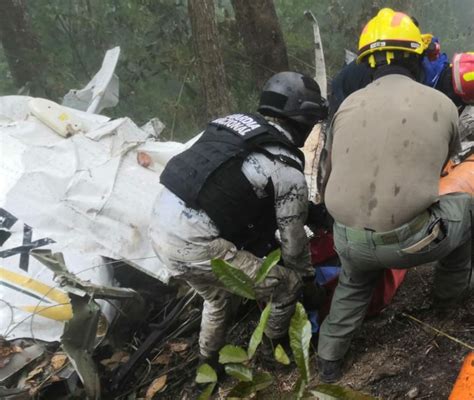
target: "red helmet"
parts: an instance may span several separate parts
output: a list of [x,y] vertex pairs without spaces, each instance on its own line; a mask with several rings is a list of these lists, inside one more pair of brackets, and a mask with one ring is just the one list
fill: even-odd
[[456,94],[467,104],[474,104],[474,52],[469,52],[465,53],[458,53],[454,55],[452,63],[452,71],[453,87]]

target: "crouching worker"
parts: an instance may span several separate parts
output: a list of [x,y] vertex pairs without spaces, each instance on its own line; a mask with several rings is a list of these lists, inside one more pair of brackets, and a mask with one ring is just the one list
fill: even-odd
[[458,114],[456,107],[448,97],[436,90],[418,83],[423,49],[422,37],[419,30],[407,15],[385,8],[365,26],[359,41],[359,62],[366,62],[374,71],[374,82],[346,98],[335,115],[332,125],[331,167],[325,193],[325,203],[334,220],[334,242],[342,264],[339,282],[333,297],[330,312],[321,327],[318,348],[318,366],[320,378],[326,382],[336,381],[342,376],[342,360],[349,348],[353,334],[362,323],[377,280],[386,268],[407,268],[436,261],[433,294],[435,306],[446,308],[451,307],[467,292],[471,266],[471,229],[472,199],[470,194],[455,193],[438,196],[440,174],[446,162],[459,149]]
[[314,273],[310,261],[308,242],[304,228],[308,210],[308,189],[303,173],[304,157],[298,147],[302,147],[313,126],[327,116],[327,107],[317,84],[312,78],[293,72],[281,72],[270,78],[263,89],[257,114],[233,114],[210,122],[200,138],[187,150],[171,159],[159,179],[165,187],[155,203],[150,230],[154,251],[175,277],[184,280],[200,294],[204,302],[199,342],[202,361],[216,367],[219,349],[224,345],[231,304],[231,295],[211,271],[211,259],[223,259],[253,278],[262,263],[262,257],[278,246],[275,240],[276,229],[280,232],[283,265],[275,266],[264,281],[255,289],[258,300],[272,300],[272,309],[265,334],[271,339],[278,339],[285,336],[300,292],[318,294],[313,282]]

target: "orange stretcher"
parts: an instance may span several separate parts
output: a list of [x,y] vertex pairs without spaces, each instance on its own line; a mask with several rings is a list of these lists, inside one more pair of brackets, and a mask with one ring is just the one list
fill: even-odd
[[439,191],[440,195],[455,192],[464,192],[474,194],[474,153],[459,164],[455,165],[450,161],[444,170],[443,176],[440,180]]
[[464,362],[450,395],[449,400],[474,400],[474,352],[471,352],[465,357]]

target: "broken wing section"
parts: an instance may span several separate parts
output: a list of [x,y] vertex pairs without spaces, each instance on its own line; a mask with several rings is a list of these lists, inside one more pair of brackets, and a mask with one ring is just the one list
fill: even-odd
[[[63,108],[81,122],[82,130],[67,138],[61,136],[35,116],[28,107],[31,98],[19,96],[0,97],[0,146],[2,150],[0,161],[0,206],[2,210],[0,234],[1,310],[0,332],[8,338],[33,337],[48,341],[59,340],[65,323],[72,314],[66,291],[58,287],[51,271],[31,255],[32,250],[49,250],[63,255],[68,271],[78,277],[98,285],[113,286],[113,271],[103,258],[122,261],[147,274],[164,282],[169,279],[166,270],[156,257],[148,239],[148,224],[153,202],[161,189],[159,175],[170,158],[184,149],[185,145],[179,143],[154,141],[147,132],[139,128],[128,118],[110,120],[106,117]],[[146,168],[139,163],[139,154],[145,154],[149,159]],[[107,305],[101,311],[107,317]]]

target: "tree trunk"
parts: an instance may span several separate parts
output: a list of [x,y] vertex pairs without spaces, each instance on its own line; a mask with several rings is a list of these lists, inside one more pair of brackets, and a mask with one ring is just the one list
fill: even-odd
[[218,38],[218,32],[215,17],[214,0],[188,0],[188,7],[191,24],[195,53],[197,59],[199,70],[199,74],[205,101],[208,118],[211,119],[218,116],[222,116],[229,113],[231,109],[231,100],[228,87],[226,80],[225,70]]
[[243,40],[247,55],[250,61],[253,65],[254,79],[258,89],[261,89],[266,80],[274,73],[284,71],[289,69],[288,57],[286,47],[274,5],[273,0],[231,0],[235,13],[236,20],[240,34]]
[[45,70],[45,63],[38,40],[32,30],[25,0],[1,0],[2,4],[2,8],[0,14],[0,38],[11,73],[16,86],[20,88],[27,85],[32,95],[44,95],[44,83],[42,74]]

